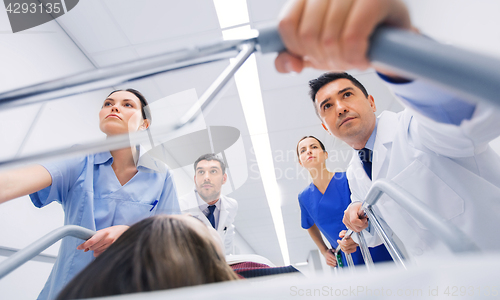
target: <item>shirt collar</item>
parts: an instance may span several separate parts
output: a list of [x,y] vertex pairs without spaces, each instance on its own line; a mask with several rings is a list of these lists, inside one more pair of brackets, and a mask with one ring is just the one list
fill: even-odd
[[376,118],[376,123],[371,135],[366,144],[364,148],[365,148],[369,149],[373,151],[376,136],[378,124],[378,118]]
[[[198,203],[198,207],[199,205],[200,210],[204,211],[209,208],[208,207],[209,205],[202,199],[201,198],[196,190],[195,191],[196,196]],[[216,208],[220,210],[221,202],[219,196],[219,200],[215,203]]]
[[113,158],[110,152],[108,151],[104,151],[106,152],[101,152],[94,155],[94,164],[102,164],[107,163],[110,159],[112,164],[113,161]]
[[[147,169],[158,172],[166,172],[167,169],[165,164],[149,154],[143,146],[137,146],[137,150],[139,154],[139,158],[137,164],[137,169],[144,171]],[[101,152],[94,155],[94,164],[104,164],[111,160],[110,165],[113,161],[113,158],[109,150],[104,152]]]

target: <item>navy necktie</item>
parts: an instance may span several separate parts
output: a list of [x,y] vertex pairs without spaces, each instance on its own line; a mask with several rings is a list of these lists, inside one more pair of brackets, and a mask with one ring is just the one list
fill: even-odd
[[359,149],[358,154],[360,159],[363,164],[363,167],[370,180],[372,179],[372,152],[370,149],[364,148],[360,150]]
[[215,227],[215,222],[214,211],[216,207],[215,205],[210,205],[208,206],[209,212],[207,218],[211,224],[214,229]]

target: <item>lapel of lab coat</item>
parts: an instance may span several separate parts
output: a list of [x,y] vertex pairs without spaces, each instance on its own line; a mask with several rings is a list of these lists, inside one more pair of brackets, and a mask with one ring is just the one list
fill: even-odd
[[[197,201],[196,191],[193,191],[184,201],[185,208],[183,208],[183,212],[186,212],[199,219],[203,222],[208,226],[211,226],[210,222],[205,215],[201,210],[198,205],[198,199]],[[223,239],[225,233],[224,229],[226,228],[225,224],[229,215],[229,211],[227,208],[227,204],[225,200],[223,194],[220,197],[220,207],[219,218],[217,227],[217,231]]]
[[373,170],[372,173],[372,182],[378,179],[383,165],[386,169],[388,167],[386,162],[389,158],[388,151],[391,149],[393,140],[396,133],[398,120],[398,114],[391,112],[384,112],[380,115],[377,127],[377,131],[374,146],[372,165]]
[[221,234],[223,234],[224,233],[225,225],[229,212],[227,209],[227,204],[224,200],[224,196],[222,194],[220,197],[220,211],[219,218],[218,227],[217,231]]
[[181,209],[183,213],[188,213],[197,218],[207,225],[207,226],[211,226],[210,222],[209,221],[205,215],[200,209],[198,205],[198,202],[195,189],[193,192],[189,193],[187,197],[182,199]]

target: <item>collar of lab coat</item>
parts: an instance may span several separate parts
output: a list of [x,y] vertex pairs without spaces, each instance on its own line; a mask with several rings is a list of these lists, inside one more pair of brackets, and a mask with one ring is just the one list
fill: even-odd
[[[229,212],[227,208],[226,204],[224,200],[224,197],[221,193],[219,200],[216,204],[219,210],[219,217],[217,229],[218,232],[222,232],[226,229],[224,225],[229,215]],[[189,198],[189,202],[188,206],[190,207],[189,211],[193,216],[202,217],[207,221],[203,223],[209,224],[206,216],[202,213],[202,209],[199,205],[198,199],[198,195],[195,189]]]
[[[209,205],[200,197],[198,192],[195,189],[195,194],[198,205],[198,206],[202,212],[203,211],[208,208]],[[214,204],[218,210],[221,210],[221,205],[220,196],[218,200],[218,201]]]

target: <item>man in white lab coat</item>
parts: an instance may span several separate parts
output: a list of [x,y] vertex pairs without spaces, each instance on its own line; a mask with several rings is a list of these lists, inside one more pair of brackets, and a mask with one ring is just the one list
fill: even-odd
[[180,199],[180,206],[183,213],[188,213],[202,221],[208,226],[213,227],[219,234],[223,242],[226,255],[233,253],[233,249],[234,227],[233,223],[238,209],[238,204],[234,199],[221,195],[221,191],[222,185],[226,183],[227,177],[225,164],[223,160],[214,154],[205,154],[198,158],[194,164],[195,174],[194,179],[196,190],[190,193],[186,196]]
[[[375,100],[356,79],[345,73],[327,73],[310,82],[312,98],[319,116],[327,130],[353,147],[355,151],[347,171],[352,203],[346,211],[344,221],[349,227],[359,231],[369,224],[356,214],[373,182],[381,178],[388,178],[412,194],[444,219],[460,228],[481,250],[500,250],[500,239],[494,238],[497,227],[495,220],[500,210],[500,158],[487,143],[500,134],[500,124],[499,111],[489,105],[468,103],[442,91],[420,82],[402,81],[394,82],[388,77],[382,76],[408,107],[400,113],[384,112],[377,118],[374,113],[376,109]],[[449,253],[447,248],[435,238],[430,229],[417,222],[391,199],[384,195],[376,205],[383,218],[403,243],[409,255],[417,260],[424,255]]]
[[[316,92],[312,92],[312,97],[320,119],[327,130],[361,152],[362,163],[357,152],[349,166],[348,175],[353,201],[361,201],[374,181],[381,178],[391,179],[412,193],[445,219],[454,224],[470,237],[482,250],[500,250],[500,239],[496,238],[499,227],[497,219],[500,208],[500,160],[487,143],[500,134],[499,110],[483,103],[473,105],[420,81],[405,81],[400,78],[382,76],[405,103],[406,109],[400,113],[383,112],[377,120],[374,113],[376,109],[374,98],[348,78],[341,78],[316,87]],[[399,0],[317,1],[313,0],[295,0],[288,3],[281,15],[279,30],[287,51],[280,53],[274,62],[279,73],[300,72],[306,67],[330,70],[366,69],[373,66],[380,72],[388,74],[384,66],[370,63],[367,56],[371,35],[379,25],[393,26],[401,29],[417,31],[412,25],[409,12],[404,2]],[[408,253],[416,258],[432,252],[444,253],[444,247],[437,244],[433,234],[417,223],[393,202],[384,197],[378,204],[383,217],[403,242]],[[344,221],[348,227],[358,231],[368,226],[367,219],[356,215],[361,203],[357,202],[350,205],[345,214]],[[475,79],[471,73],[471,83]]]

